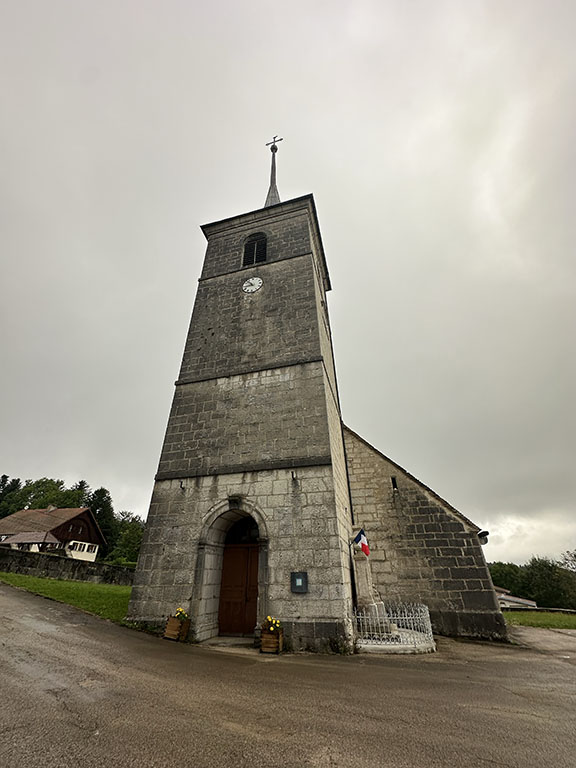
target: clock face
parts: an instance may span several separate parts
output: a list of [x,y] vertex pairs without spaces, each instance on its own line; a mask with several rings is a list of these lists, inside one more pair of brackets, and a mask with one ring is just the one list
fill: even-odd
[[244,282],[242,286],[242,290],[247,293],[253,293],[260,289],[263,283],[262,279],[259,277],[251,277]]

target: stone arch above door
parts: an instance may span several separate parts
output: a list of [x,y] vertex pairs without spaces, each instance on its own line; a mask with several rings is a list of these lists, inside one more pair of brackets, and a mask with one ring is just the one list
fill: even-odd
[[198,547],[198,555],[195,582],[196,587],[193,599],[195,606],[193,611],[196,615],[194,633],[197,640],[209,639],[219,634],[218,617],[224,548],[227,533],[235,523],[249,516],[258,525],[258,579],[257,622],[266,614],[268,599],[268,531],[262,512],[256,505],[243,498],[234,497],[219,502],[212,507],[204,517]]
[[219,546],[223,545],[226,534],[232,524],[243,517],[249,516],[253,518],[258,526],[259,532],[259,538],[261,542],[268,542],[268,532],[264,517],[260,509],[252,502],[240,497],[220,501],[209,510],[204,517],[199,543]]

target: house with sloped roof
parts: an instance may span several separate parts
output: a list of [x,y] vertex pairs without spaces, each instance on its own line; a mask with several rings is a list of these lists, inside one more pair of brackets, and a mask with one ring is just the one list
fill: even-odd
[[50,506],[45,509],[26,509],[20,510],[0,520],[0,546],[32,552],[48,552],[86,561],[94,561],[100,548],[106,541],[91,510],[87,507],[75,508],[58,508]]
[[537,604],[535,601],[525,598],[519,597],[512,595],[510,590],[494,585],[494,589],[500,606],[502,608],[525,608],[529,609],[537,608]]

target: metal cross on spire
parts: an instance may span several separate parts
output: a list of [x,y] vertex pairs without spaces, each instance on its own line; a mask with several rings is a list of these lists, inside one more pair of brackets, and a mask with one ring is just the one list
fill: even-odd
[[266,146],[271,146],[271,152],[276,152],[277,150],[277,142],[281,141],[284,139],[282,138],[278,138],[278,136],[274,136],[272,141],[266,144]]
[[277,136],[274,136],[272,141],[266,144],[266,146],[270,146],[270,150],[272,154],[270,185],[264,208],[281,202],[276,184],[276,153],[278,150],[277,143],[284,139]]

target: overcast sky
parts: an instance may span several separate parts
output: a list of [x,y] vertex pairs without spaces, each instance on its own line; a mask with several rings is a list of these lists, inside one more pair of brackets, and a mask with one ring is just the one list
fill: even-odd
[[109,488],[116,508],[146,514],[205,248],[199,225],[262,207],[267,191],[271,135],[285,136],[278,154],[278,187],[282,199],[314,193],[333,286],[330,308],[344,421],[492,534],[485,557],[522,562],[534,554],[555,556],[576,545],[575,407],[576,75],[574,44],[576,5],[560,0],[384,0],[199,3],[189,0],[0,0],[0,239],[1,279],[0,472],[25,479],[45,476]]

